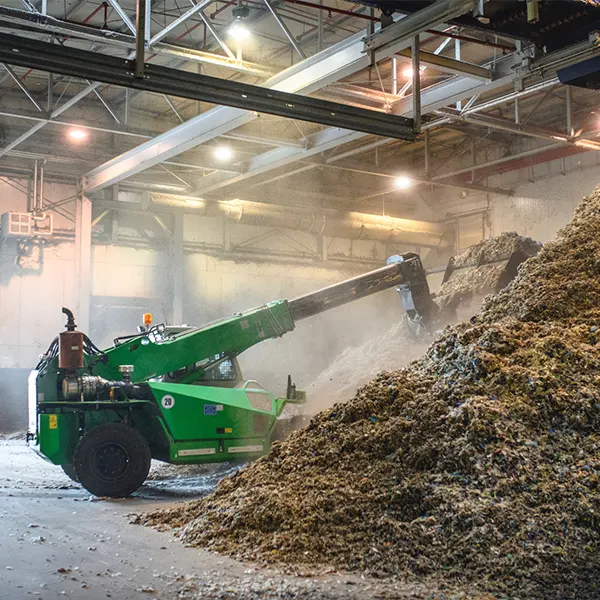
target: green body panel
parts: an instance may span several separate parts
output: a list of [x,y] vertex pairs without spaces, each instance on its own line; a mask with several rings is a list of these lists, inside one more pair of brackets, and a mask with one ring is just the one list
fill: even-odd
[[225,352],[231,356],[236,356],[256,344],[270,338],[278,337],[294,329],[294,322],[290,314],[286,299],[269,303],[262,307],[221,320],[173,339],[156,343],[144,336],[136,337],[105,351],[109,361],[105,364],[94,365],[93,373],[110,380],[120,379],[119,365],[135,365],[131,380],[138,382],[169,373],[193,363]]
[[[175,441],[219,438],[223,439],[238,438],[263,437],[268,434],[276,418],[276,405],[275,398],[265,390],[248,388],[243,389],[164,383],[151,383],[150,388],[156,399],[168,428]],[[221,429],[231,429],[231,432],[220,432]]]
[[40,450],[53,464],[69,464],[78,441],[78,421],[76,413],[59,413],[40,414],[39,427]]

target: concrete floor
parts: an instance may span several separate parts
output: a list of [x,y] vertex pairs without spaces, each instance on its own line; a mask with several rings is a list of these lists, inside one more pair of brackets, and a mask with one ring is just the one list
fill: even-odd
[[[133,497],[121,500],[96,499],[66,477],[61,469],[45,462],[19,441],[0,441],[0,600],[84,598],[91,600],[110,598],[121,600],[149,598],[180,599],[275,599],[304,599],[309,600],[391,598],[443,598],[464,597],[433,592],[424,588],[372,581],[353,575],[333,573],[292,576],[195,549],[185,548],[172,535],[129,523],[128,515],[190,498],[194,483],[200,491],[204,485],[196,478],[182,485],[181,480],[150,481]],[[204,482],[208,488],[219,478],[214,472]]]

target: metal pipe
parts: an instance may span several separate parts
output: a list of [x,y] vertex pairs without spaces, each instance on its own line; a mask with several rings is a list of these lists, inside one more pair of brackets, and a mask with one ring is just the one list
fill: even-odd
[[46,161],[45,159],[42,159],[41,164],[39,168],[39,175],[38,196],[35,200],[34,213],[40,212],[43,210],[44,188],[44,165]]
[[533,85],[521,91],[516,91],[488,101],[471,108],[463,110],[463,114],[474,114],[497,106],[498,104],[510,102],[516,99],[536,93],[558,84],[560,83],[557,77],[554,77],[550,79]]
[[430,178],[430,134],[428,129],[424,131],[424,170],[426,178]]
[[323,13],[322,8],[323,4],[323,0],[319,0],[320,8],[318,19],[317,36],[317,51],[320,52],[323,50]]
[[451,248],[453,243],[452,228],[444,224],[356,212],[322,209],[308,210],[304,207],[290,207],[242,200],[210,201],[193,197],[154,193],[148,193],[149,202],[175,207],[182,207],[206,216],[218,216],[226,218],[230,222],[263,227],[276,227],[330,237],[340,237],[348,239],[362,239],[419,246],[442,248]]
[[[549,151],[557,150],[561,148],[565,148],[564,144],[550,144],[541,147],[519,153],[515,155],[511,155],[496,159],[477,165],[475,171],[480,171],[489,168],[496,167],[505,163],[537,155]],[[433,177],[433,181],[441,180],[469,173],[473,170],[473,167],[467,167],[450,172],[441,174]]]
[[33,180],[32,187],[33,187],[32,191],[32,195],[29,202],[28,212],[32,212],[35,210],[35,206],[37,197],[38,175],[38,162],[36,159],[34,162]]
[[144,39],[147,44],[151,38],[151,28],[152,16],[151,18],[152,12],[152,0],[146,0],[145,3],[144,29]]
[[280,17],[275,10],[271,4],[269,0],[263,0],[265,4],[284,33],[290,43],[303,60],[306,58],[306,55],[299,46],[291,32],[285,23]]

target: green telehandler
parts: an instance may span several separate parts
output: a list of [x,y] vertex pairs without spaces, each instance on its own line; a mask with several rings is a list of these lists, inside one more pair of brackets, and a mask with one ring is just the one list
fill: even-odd
[[388,288],[396,287],[401,294],[408,317],[414,321],[425,321],[433,317],[437,308],[431,299],[424,269],[418,254],[410,253],[395,257],[393,264],[290,301],[279,300],[200,327],[141,326],[139,333],[117,338],[111,348],[102,351],[82,332],[77,331],[72,311],[62,308],[67,317],[66,329],[56,337],[30,376],[29,406],[30,420],[28,439],[37,451],[97,496],[125,497],[140,487],[148,475],[151,458],[174,464],[210,463],[235,460],[250,460],[267,452],[275,435],[277,420],[286,404],[304,402],[305,394],[295,389],[289,376],[286,397],[277,398],[254,381],[242,380],[237,358],[245,350],[265,340],[278,337],[293,330],[297,321]]

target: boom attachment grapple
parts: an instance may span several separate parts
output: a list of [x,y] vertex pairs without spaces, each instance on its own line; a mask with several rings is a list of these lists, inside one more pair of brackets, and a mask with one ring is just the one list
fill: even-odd
[[304,402],[304,393],[297,390],[289,379],[286,397],[277,398],[254,381],[242,379],[236,356],[264,340],[278,337],[293,330],[297,321],[394,286],[403,286],[412,303],[412,318],[430,319],[435,307],[430,296],[425,272],[417,254],[406,254],[393,264],[290,301],[281,300],[199,327],[150,326],[149,318],[137,334],[117,338],[112,347],[102,351],[82,332],[77,331],[73,314],[66,308],[67,327],[52,343],[30,378],[30,439],[35,441],[41,454],[54,463],[62,466],[66,473],[95,495],[121,497],[134,492],[146,479],[152,458],[175,464],[218,462],[254,458],[268,451],[276,432],[275,425],[286,404]]

